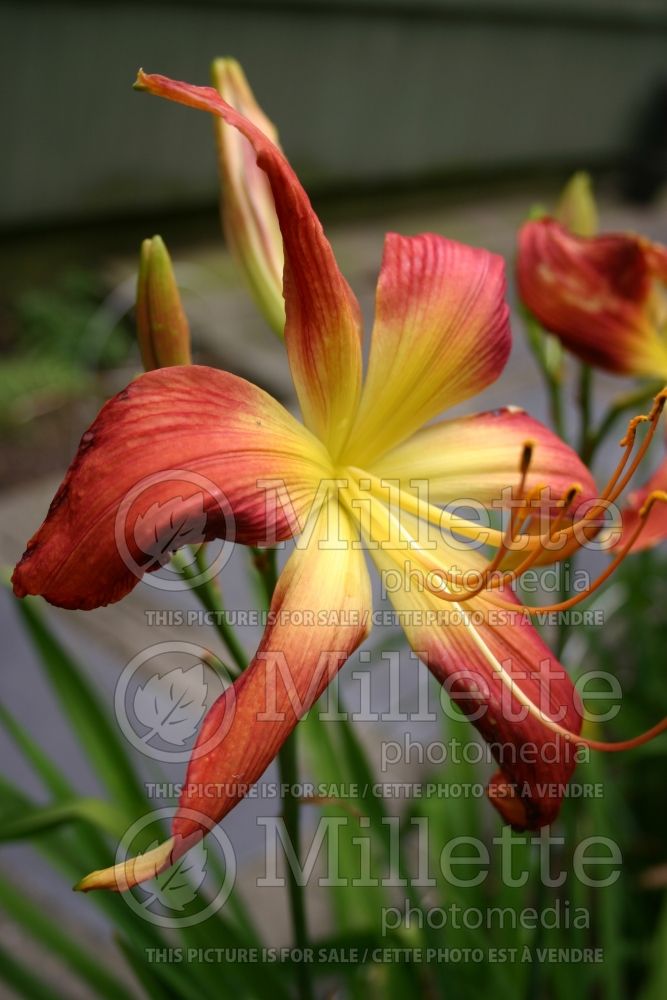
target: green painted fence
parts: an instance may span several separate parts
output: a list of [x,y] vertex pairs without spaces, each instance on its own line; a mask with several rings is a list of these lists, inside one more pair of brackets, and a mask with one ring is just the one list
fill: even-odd
[[312,0],[228,2],[44,2],[3,2],[0,8],[0,137],[0,225],[8,228],[199,205],[215,197],[215,166],[210,123],[206,117],[131,91],[137,67],[199,82],[207,82],[209,60],[218,55],[233,54],[243,62],[259,98],[280,128],[282,140],[301,175],[313,188],[410,180],[468,170],[489,171],[519,167],[617,163],[627,146],[635,118],[667,69],[667,6],[666,2],[565,0]]

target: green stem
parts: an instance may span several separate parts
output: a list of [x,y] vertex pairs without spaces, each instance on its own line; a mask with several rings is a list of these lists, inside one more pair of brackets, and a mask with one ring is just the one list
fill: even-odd
[[523,307],[521,311],[525,326],[528,344],[533,354],[544,381],[548,397],[551,420],[556,432],[562,439],[566,440],[562,393],[562,349],[557,339],[543,330],[541,326],[529,310]]
[[[239,675],[248,665],[248,659],[233,630],[224,619],[221,590],[215,581],[207,578],[207,567],[203,545],[194,550],[196,570],[187,564],[180,553],[173,555],[173,562],[178,571],[197,596],[205,609],[213,613],[215,626],[237,666]],[[297,731],[295,728],[278,753],[280,780],[287,790],[283,799],[282,818],[296,857],[300,859],[300,801],[292,792],[298,782],[298,758]],[[288,863],[288,888],[294,941],[296,948],[305,949],[309,941],[303,888],[297,879],[296,874]],[[261,580],[265,607],[265,611],[269,609],[277,581],[276,550],[252,547],[253,564]],[[315,1000],[309,964],[304,961],[297,965],[299,1000]]]
[[[301,805],[298,797],[294,795],[293,791],[299,780],[298,757],[298,729],[294,728],[278,753],[278,762],[281,786],[283,786],[282,815],[285,830],[297,859],[301,858],[300,827]],[[309,946],[309,939],[303,887],[288,863],[288,890],[294,945],[301,951]],[[253,564],[261,579],[267,611],[270,607],[277,581],[276,549],[252,548]],[[310,966],[305,960],[297,964],[298,993],[300,1000],[315,1000]]]
[[562,391],[562,387],[560,381],[553,378],[545,371],[544,375],[549,398],[551,419],[556,432],[561,439],[565,440],[565,426],[563,410]]
[[655,383],[650,386],[643,385],[638,389],[619,398],[613,402],[596,429],[590,431],[586,447],[580,454],[585,464],[590,465],[597,451],[621,416],[630,411],[636,411],[654,397],[663,386],[659,383]]
[[277,581],[276,553],[276,549],[251,547],[253,565],[261,580],[265,604],[265,610],[269,609]]
[[592,407],[593,370],[589,365],[583,364],[580,366],[579,379],[578,400],[580,412],[580,426],[579,453],[582,458],[587,455],[589,448],[589,442],[592,436],[591,427]]
[[544,947],[545,929],[542,914],[549,901],[548,893],[540,872],[536,876],[536,883],[534,895],[532,902],[534,910],[539,914],[534,933],[530,946],[532,957],[527,978],[525,994],[527,1000],[531,1000],[544,995],[544,989],[547,980],[546,965],[537,960],[538,951]]
[[212,614],[214,626],[235,663],[237,669],[233,672],[236,676],[245,669],[248,664],[248,658],[235,633],[225,619],[221,590],[214,579],[207,579],[208,568],[205,559],[204,546],[200,546],[195,553],[195,560],[196,570],[186,563],[180,552],[173,555],[172,561],[180,574],[200,601],[203,607]]
[[[297,728],[295,729],[284,743],[278,755],[280,779],[283,788],[282,817],[286,833],[292,845],[295,857],[299,860],[301,855],[300,832],[300,818],[301,812],[299,800],[292,791],[298,782]],[[300,950],[307,948],[309,939],[307,925],[303,887],[297,878],[292,866],[288,864],[288,890],[294,941],[295,947]],[[313,1000],[314,996],[309,964],[304,961],[297,964],[298,987],[300,1000]]]

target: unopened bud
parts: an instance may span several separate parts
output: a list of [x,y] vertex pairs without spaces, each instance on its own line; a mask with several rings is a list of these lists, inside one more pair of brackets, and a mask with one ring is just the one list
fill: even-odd
[[573,175],[565,186],[562,193],[556,210],[555,217],[561,224],[573,234],[582,237],[591,237],[596,235],[598,231],[598,212],[590,176],[585,172],[578,172]]
[[[223,226],[228,244],[246,277],[255,300],[270,326],[280,335],[284,334],[285,312],[282,290],[283,282],[283,244],[273,197],[266,175],[257,165],[255,155],[248,141],[235,129],[215,117],[215,125],[221,185],[221,207]],[[212,66],[212,81],[223,99],[248,119],[279,146],[276,129],[257,103],[240,65],[233,59],[216,59]]]
[[183,309],[170,258],[164,243],[159,235],[142,242],[137,288],[136,315],[138,339],[143,364],[146,371],[169,366],[191,364],[189,325]]

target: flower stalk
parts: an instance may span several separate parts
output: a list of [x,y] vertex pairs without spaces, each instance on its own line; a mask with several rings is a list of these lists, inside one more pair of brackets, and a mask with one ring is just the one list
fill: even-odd
[[226,667],[236,677],[248,666],[248,658],[237,638],[235,632],[225,619],[221,590],[215,581],[209,578],[209,572],[205,559],[203,544],[195,550],[195,570],[186,560],[180,551],[172,555],[172,563],[193,592],[197,596],[205,610],[213,615],[214,626],[235,664],[235,668]]
[[[295,858],[301,859],[301,799],[293,793],[299,782],[298,755],[298,726],[286,740],[278,754],[278,762],[280,781],[283,788],[282,817],[288,841],[292,846]],[[304,889],[286,857],[289,900],[294,946],[302,951],[308,947],[309,940]],[[252,552],[253,565],[260,577],[265,598],[265,610],[269,610],[278,579],[276,549],[253,547]],[[313,1000],[314,994],[309,962],[300,962],[297,968],[299,1000]]]
[[[235,662],[234,676],[238,677],[248,665],[248,659],[233,629],[225,621],[220,588],[214,580],[206,579],[207,569],[203,545],[195,550],[196,571],[177,552],[173,558],[174,564],[206,610],[213,612],[218,632]],[[285,742],[278,755],[280,782],[284,789],[282,811],[282,817],[288,839],[297,858],[301,856],[300,816],[301,800],[293,793],[299,782],[298,761],[298,727]],[[307,948],[309,939],[303,888],[287,859],[288,889],[294,944],[297,949]],[[253,565],[260,578],[264,599],[264,611],[269,609],[277,581],[276,549],[253,547],[252,552]],[[314,993],[308,963],[303,962],[298,964],[299,1000],[312,1000]],[[204,577],[204,582],[197,582],[198,577]]]

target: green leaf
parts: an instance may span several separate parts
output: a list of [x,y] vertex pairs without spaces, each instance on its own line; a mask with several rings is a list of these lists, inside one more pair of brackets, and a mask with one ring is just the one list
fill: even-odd
[[667,900],[663,905],[656,934],[651,944],[651,954],[652,962],[647,981],[641,995],[641,1000],[662,1000],[667,994]]
[[[54,868],[61,873],[70,885],[86,871],[99,867],[105,867],[114,860],[112,853],[106,846],[98,828],[76,822],[74,826],[56,823],[38,833],[33,829],[30,834],[34,839],[34,844]],[[149,946],[166,946],[165,939],[157,927],[143,920],[128,907],[118,893],[93,893],[89,898],[117,926],[126,930],[133,938]],[[20,790],[0,776],[0,804],[5,813],[16,821],[23,813],[30,814],[42,808],[35,803]]]
[[128,964],[150,1000],[173,1000],[173,993],[162,983],[153,966],[147,964],[144,958],[134,950],[133,946],[121,934],[115,934],[115,940],[117,945],[122,952]]
[[32,738],[24,728],[10,713],[4,706],[0,705],[0,723],[38,775],[42,780],[46,788],[57,798],[66,798],[74,795],[73,787],[54,763]]
[[[114,935],[115,941],[150,1000],[204,1000],[208,997],[215,998],[216,993],[206,991],[193,975],[190,966],[175,962],[149,961],[146,955],[137,947],[136,942],[118,933]],[[219,989],[217,995],[221,995]]]
[[71,934],[61,929],[56,921],[49,918],[42,909],[26,898],[25,894],[0,875],[0,904],[6,911],[12,921],[26,929],[31,939],[38,942],[54,953],[95,990],[95,996],[106,997],[110,1000],[125,1000],[132,995],[121,981],[101,964],[97,956],[90,954],[74,940]]
[[0,830],[0,842],[15,841],[35,836],[73,822],[86,822],[116,837],[122,837],[125,831],[125,817],[107,803],[100,800],[80,798],[51,805],[23,809],[18,815],[4,817]]
[[145,808],[146,799],[140,782],[134,770],[123,742],[82,669],[68,653],[45,622],[39,602],[35,599],[26,598],[17,602],[17,607],[38,653],[50,684],[58,697],[88,760],[118,806],[124,808],[132,820]]
[[57,990],[51,981],[47,982],[37,976],[26,968],[23,963],[14,958],[7,950],[0,946],[0,980],[8,984],[21,1000],[44,1000],[45,996],[52,1000],[67,1000],[66,996]]

